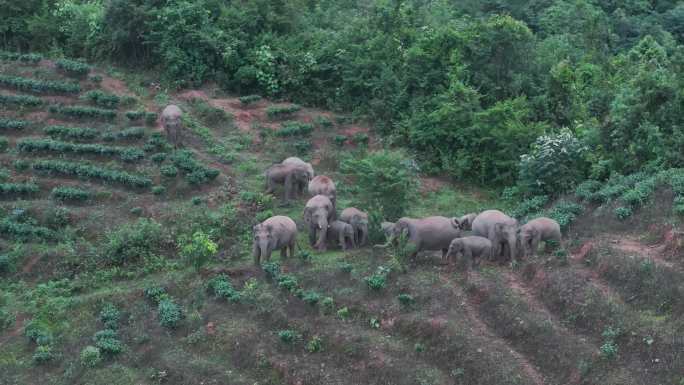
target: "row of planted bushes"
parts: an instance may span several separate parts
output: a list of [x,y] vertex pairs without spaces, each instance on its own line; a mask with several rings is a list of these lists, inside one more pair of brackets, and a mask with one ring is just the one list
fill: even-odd
[[24,54],[16,52],[0,51],[0,60],[7,61],[17,61],[25,63],[35,64],[39,62],[43,59],[43,55],[32,53],[28,54]]
[[29,223],[22,223],[15,221],[10,218],[3,218],[0,222],[0,234],[12,237],[13,238],[23,240],[48,240],[55,239],[55,232],[45,227],[39,226]]
[[158,116],[155,112],[137,111],[128,111],[124,114],[128,120],[135,121],[139,121],[143,119],[147,125],[153,125],[157,120]]
[[58,141],[50,139],[34,139],[29,138],[20,140],[17,144],[18,151],[30,153],[33,152],[48,152],[63,153],[86,154],[105,156],[115,156],[126,162],[131,162],[139,160],[144,157],[144,152],[138,148],[118,146],[109,146],[97,144],[81,144]]
[[40,189],[38,185],[32,182],[25,183],[0,183],[0,195],[4,196],[11,195],[28,195],[38,193]]
[[181,150],[172,154],[170,158],[174,165],[186,173],[185,178],[191,184],[200,184],[207,183],[215,179],[220,174],[219,170],[207,167],[196,160],[193,153],[187,150]]
[[5,75],[0,75],[0,86],[25,91],[39,93],[58,93],[77,94],[81,92],[81,88],[78,83],[58,81],[51,81]]
[[29,126],[30,122],[22,120],[20,120],[0,118],[0,130],[21,130]]
[[110,109],[115,109],[118,107],[121,100],[119,96],[99,90],[91,90],[82,95],[81,95],[80,99],[91,103],[98,106]]
[[115,131],[107,132],[102,135],[102,139],[106,141],[115,141],[136,140],[144,138],[145,134],[144,128],[140,127],[132,127],[119,131]]
[[87,190],[79,188],[68,186],[60,186],[54,188],[51,193],[52,199],[64,202],[83,202],[89,200],[92,196],[91,192]]
[[37,97],[29,95],[12,95],[0,94],[0,105],[10,106],[29,107],[35,107],[39,106],[43,104],[43,100]]
[[93,119],[112,120],[116,118],[117,114],[116,110],[98,108],[74,105],[52,105],[48,108],[50,113],[70,118],[81,119]]
[[67,59],[60,59],[54,62],[57,68],[65,73],[70,76],[81,77],[86,75],[90,72],[91,68],[88,64],[78,61],[71,60]]
[[306,136],[311,134],[314,128],[312,124],[294,121],[283,122],[279,130],[275,132],[275,135],[281,137]]
[[32,164],[33,169],[39,172],[43,172],[68,176],[75,176],[83,178],[94,179],[110,182],[119,183],[126,186],[138,188],[146,188],[152,186],[152,180],[148,177],[132,174],[122,171],[98,166],[83,162],[76,163],[64,161],[48,160],[41,160]]
[[[45,134],[53,138],[77,140],[92,140],[99,137],[100,133],[97,129],[85,127],[72,127],[57,125],[44,127],[43,131]],[[101,136],[104,141],[118,141],[142,139],[145,135],[145,130],[141,127],[132,127],[119,131],[114,131],[103,133]]]

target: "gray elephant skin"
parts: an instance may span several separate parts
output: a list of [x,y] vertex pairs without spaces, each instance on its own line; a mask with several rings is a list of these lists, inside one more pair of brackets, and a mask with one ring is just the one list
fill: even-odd
[[328,197],[331,201],[335,208],[336,202],[336,188],[334,183],[331,178],[324,175],[315,176],[309,183],[308,188],[310,196],[320,195],[324,195]]
[[297,233],[297,228],[296,224],[291,218],[284,216],[275,216],[269,218],[253,227],[253,255],[255,265],[259,265],[261,260],[269,261],[271,254],[274,250],[280,250],[281,254],[281,258],[286,258],[288,248],[290,256],[294,256]]
[[368,214],[354,207],[350,207],[343,210],[340,215],[340,220],[351,225],[353,230],[355,246],[362,246],[366,244],[368,239]]
[[162,111],[161,120],[169,142],[177,149],[182,143],[182,111],[177,105],[169,105]]
[[308,201],[304,209],[304,220],[308,227],[309,235],[309,244],[320,251],[326,251],[327,233],[329,224],[334,220],[334,208],[330,199],[324,195],[316,195]]
[[491,255],[492,245],[491,241],[485,237],[477,236],[467,236],[452,240],[447,253],[447,259],[452,260],[460,255],[461,257],[459,265],[463,266],[467,270],[471,269],[475,264],[476,258],[479,264],[480,259],[485,258],[489,260]]
[[402,234],[406,235],[408,240],[415,248],[411,257],[414,259],[418,252],[429,250],[441,250],[443,259],[446,254],[452,240],[461,236],[460,225],[457,218],[449,218],[441,216],[433,216],[419,219],[403,217],[399,219],[395,224],[393,238],[395,239]]
[[285,193],[284,199],[286,202],[295,198],[298,193],[302,191],[309,181],[308,173],[306,167],[299,165],[287,164],[289,165],[278,164],[274,164],[265,171],[266,185],[266,193],[273,193],[277,185],[284,185]]
[[492,243],[492,259],[501,258],[505,260],[517,258],[518,221],[497,210],[488,210],[479,214],[472,223],[472,234],[476,236],[480,236],[488,238]]
[[474,213],[470,213],[464,215],[459,218],[460,225],[462,230],[464,230],[468,231],[472,230],[472,224],[474,220],[477,216],[478,214]]
[[561,230],[559,225],[555,220],[545,217],[541,217],[532,220],[523,225],[520,230],[520,240],[521,240],[523,256],[534,256],[537,252],[540,241],[547,241],[551,240],[556,242],[560,247],[561,243]]
[[290,164],[295,165],[300,165],[305,167],[309,176],[309,180],[312,180],[315,176],[313,167],[310,163],[306,162],[301,159],[297,157],[289,157],[287,158],[281,162],[281,164],[286,165]]
[[394,231],[395,223],[386,221],[381,222],[381,229],[383,232],[387,241],[391,241]]
[[341,249],[345,251],[351,248],[355,248],[356,244],[354,238],[354,231],[352,225],[349,224],[340,220],[336,220],[331,222],[328,228],[327,235],[327,240],[339,245]]

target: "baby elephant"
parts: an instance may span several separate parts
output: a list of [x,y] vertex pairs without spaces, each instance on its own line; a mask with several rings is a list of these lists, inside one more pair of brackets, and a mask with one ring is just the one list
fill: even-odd
[[540,217],[530,221],[521,227],[520,234],[520,240],[522,244],[522,248],[523,256],[526,257],[530,255],[534,256],[537,252],[540,241],[547,241],[551,240],[556,242],[559,247],[561,244],[561,232],[559,224],[555,220],[545,217]]
[[345,251],[351,248],[355,248],[356,244],[354,238],[354,231],[352,225],[345,222],[338,220],[334,220],[336,221],[331,222],[328,228],[327,233],[327,240],[339,244],[341,248]]
[[340,215],[340,219],[344,222],[348,223],[352,226],[354,233],[354,242],[357,247],[363,246],[367,243],[368,235],[368,214],[352,207],[343,210]]
[[479,265],[479,259],[484,258],[489,259],[491,254],[492,244],[490,240],[484,237],[476,236],[469,236],[465,237],[453,239],[450,245],[446,257],[451,260],[460,254],[462,256],[459,265],[464,266],[466,271],[476,265],[474,260],[478,259],[477,265]]
[[269,218],[253,227],[253,253],[255,265],[259,265],[262,257],[266,262],[270,260],[271,253],[275,250],[280,250],[281,258],[287,258],[287,249],[289,248],[290,252],[290,256],[294,256],[295,247],[297,235],[297,228],[296,224],[291,218],[284,216],[275,216]]

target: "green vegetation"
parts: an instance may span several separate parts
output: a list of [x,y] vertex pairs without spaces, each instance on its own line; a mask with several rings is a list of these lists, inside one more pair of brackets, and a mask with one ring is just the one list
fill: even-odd
[[15,61],[32,64],[36,64],[42,60],[43,56],[39,54],[33,53],[29,53],[25,54],[19,53],[14,52],[0,51],[0,60],[5,61]]
[[99,136],[99,131],[93,128],[79,127],[70,127],[64,126],[54,125],[52,126],[47,126],[43,128],[43,132],[47,135],[53,138],[79,140],[85,141],[94,139]]
[[53,189],[51,193],[51,198],[55,200],[66,202],[83,202],[91,199],[92,195],[90,191],[79,188],[67,186],[60,186]]
[[144,157],[144,152],[139,149],[131,147],[108,146],[97,144],[81,144],[58,141],[50,139],[22,139],[17,144],[17,149],[21,152],[33,153],[34,152],[52,152],[60,154],[66,153],[95,155],[113,157],[117,157],[123,161],[128,162],[134,162],[138,161]]
[[281,119],[285,118],[290,117],[300,110],[302,108],[298,105],[291,105],[287,106],[273,106],[266,108],[266,112],[269,118],[274,119]]
[[70,76],[81,77],[85,76],[90,72],[91,68],[88,64],[77,61],[65,59],[61,59],[54,62],[58,69],[63,71]]
[[0,105],[9,106],[30,107],[36,107],[42,105],[43,103],[42,99],[33,96],[27,95],[8,95],[0,94]]
[[30,124],[28,121],[20,120],[8,119],[4,118],[0,118],[0,130],[21,130],[25,128]]
[[208,168],[196,160],[194,154],[188,150],[181,150],[173,153],[170,158],[174,165],[179,169],[185,172],[185,179],[191,184],[198,185],[210,182],[216,178],[219,174],[219,170]]
[[263,98],[259,95],[247,95],[239,98],[240,102],[244,105],[249,105],[254,103],[262,99]]
[[112,94],[99,90],[91,90],[80,96],[81,100],[87,101],[97,106],[110,109],[115,109],[118,107],[121,100],[117,95]]
[[78,119],[92,119],[113,120],[117,114],[115,110],[103,109],[90,107],[78,106],[51,105],[49,108],[49,112],[64,117]]
[[33,163],[32,166],[34,170],[51,174],[56,174],[68,176],[75,176],[83,178],[100,180],[108,182],[116,182],[128,186],[138,188],[143,188],[150,187],[152,183],[150,178],[142,176],[130,174],[126,172],[97,166],[84,162],[75,163],[64,161],[41,160]]
[[29,181],[28,183],[0,183],[0,195],[4,196],[23,195],[29,195],[39,193],[40,189],[38,185]]
[[28,78],[4,75],[0,75],[0,86],[6,87],[22,91],[38,93],[55,93],[78,94],[81,90],[80,86],[76,83],[56,81],[46,81]]
[[276,136],[284,137],[305,136],[310,135],[314,128],[312,124],[303,123],[294,121],[289,121],[281,124],[281,128],[275,132]]

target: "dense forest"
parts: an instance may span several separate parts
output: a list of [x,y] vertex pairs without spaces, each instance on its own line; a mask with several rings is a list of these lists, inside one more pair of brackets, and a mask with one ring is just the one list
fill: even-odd
[[412,148],[424,172],[442,173],[484,185],[517,183],[519,191],[526,194],[560,192],[586,178],[606,179],[610,173],[683,166],[684,82],[681,75],[684,63],[684,2],[651,0],[607,1],[577,0],[485,1],[415,0],[257,0],[253,1],[189,0],[5,0],[0,2],[2,47],[6,49],[40,51],[157,70],[168,86],[190,86],[213,80],[229,91],[243,94],[256,93],[340,111],[350,111],[370,120],[388,142]]

